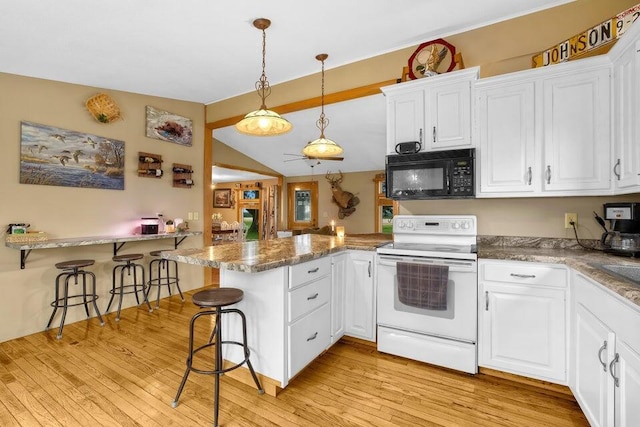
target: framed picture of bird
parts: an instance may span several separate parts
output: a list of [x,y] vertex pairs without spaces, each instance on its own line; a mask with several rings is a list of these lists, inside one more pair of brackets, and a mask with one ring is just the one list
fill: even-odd
[[124,182],[125,142],[118,140],[26,121],[21,121],[20,183],[27,184],[62,186],[104,189],[124,190]]
[[159,110],[150,106],[146,106],[146,137],[153,138],[188,146],[192,146],[192,120],[166,111]]

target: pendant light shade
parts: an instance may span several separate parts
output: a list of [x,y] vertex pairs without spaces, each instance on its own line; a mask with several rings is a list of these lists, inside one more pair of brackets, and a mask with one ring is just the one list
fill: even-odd
[[328,58],[328,54],[320,54],[315,57],[322,63],[322,84],[321,107],[321,114],[319,120],[315,123],[320,130],[320,135],[318,139],[310,142],[303,148],[302,152],[305,156],[318,158],[329,157],[333,157],[343,153],[343,149],[334,141],[325,137],[324,132],[325,128],[328,126],[329,120],[325,117],[324,110],[324,61]]
[[262,31],[262,73],[260,78],[256,83],[256,89],[261,99],[261,105],[259,109],[246,114],[244,118],[235,125],[238,132],[249,135],[256,136],[269,136],[280,135],[289,132],[292,128],[291,123],[274,111],[267,109],[265,99],[271,94],[271,88],[265,74],[266,40],[266,35],[265,31],[271,24],[270,20],[264,18],[260,18],[253,21],[253,26]]

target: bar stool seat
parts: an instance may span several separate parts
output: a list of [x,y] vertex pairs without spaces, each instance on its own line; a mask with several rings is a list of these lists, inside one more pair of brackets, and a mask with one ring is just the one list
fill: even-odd
[[[159,250],[151,251],[150,255],[157,258],[152,259],[149,264],[149,278],[147,291],[147,298],[151,290],[151,287],[157,287],[157,293],[156,308],[159,308],[162,285],[167,287],[169,296],[172,296],[172,285],[175,285],[183,303],[185,300],[179,285],[178,264],[175,260],[169,260],[161,257],[163,251]],[[174,274],[171,276],[171,268],[173,268]],[[157,272],[156,277],[154,277],[154,270]]]
[[[49,330],[58,308],[63,308],[57,339],[61,339],[68,307],[80,305],[84,305],[87,318],[90,318],[89,308],[89,304],[92,304],[102,327],[104,323],[96,302],[99,297],[96,292],[96,277],[94,273],[82,269],[92,265],[96,262],[87,258],[82,260],[73,260],[61,262],[55,264],[56,268],[63,271],[56,276],[55,287],[55,298],[50,305],[54,308],[45,330]],[[69,295],[69,283],[72,278],[74,279],[74,284],[78,286],[78,278],[82,276],[82,292]],[[91,289],[87,292],[87,275],[91,280]],[[61,293],[61,285],[63,285],[62,294]]]
[[[115,265],[112,271],[112,288],[109,292],[111,295],[106,311],[108,313],[112,304],[116,293],[119,297],[118,307],[115,320],[119,322],[123,300],[125,294],[135,294],[137,304],[140,305],[140,300],[137,292],[141,292],[143,297],[143,302],[147,304],[150,313],[153,311],[147,297],[147,283],[145,279],[145,269],[143,265],[133,262],[142,259],[145,255],[139,254],[123,254],[113,256],[112,261],[122,264]],[[130,277],[133,269],[133,282],[126,285],[124,276],[125,270]],[[116,284],[116,275],[120,271],[120,279],[119,284]],[[138,269],[140,272],[142,281],[138,281]]]
[[[247,365],[260,394],[265,393],[250,361],[250,350],[247,343],[246,318],[241,310],[234,308],[221,308],[240,302],[243,298],[244,293],[241,289],[233,288],[215,288],[197,292],[192,297],[193,303],[204,310],[195,314],[190,321],[189,340],[189,354],[186,362],[187,366],[183,378],[171,407],[177,407],[179,398],[182,392],[190,372],[193,371],[197,373],[215,376],[214,407],[214,426],[218,427],[219,397],[219,377],[224,373],[236,369],[245,364]],[[242,322],[243,342],[222,339],[222,314],[238,314]],[[201,317],[215,315],[215,325],[207,343],[194,349],[194,329],[196,320]],[[235,345],[242,346],[244,351],[244,359],[234,365],[223,369],[222,352],[222,345]],[[193,359],[197,352],[214,346],[215,354],[215,364],[213,370],[204,370],[193,366]]]

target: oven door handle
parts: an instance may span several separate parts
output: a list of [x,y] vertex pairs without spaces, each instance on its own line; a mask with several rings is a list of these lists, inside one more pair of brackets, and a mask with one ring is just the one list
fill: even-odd
[[383,256],[379,256],[378,265],[390,266],[395,267],[397,262],[402,262],[418,264],[429,265],[445,265],[449,266],[453,268],[471,268],[475,266],[475,262],[471,261],[458,261],[439,259],[424,259],[409,257],[399,257]]

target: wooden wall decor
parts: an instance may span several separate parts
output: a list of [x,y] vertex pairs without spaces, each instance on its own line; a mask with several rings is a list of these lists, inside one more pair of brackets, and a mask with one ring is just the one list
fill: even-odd
[[193,171],[191,165],[183,164],[173,163],[172,169],[173,173],[173,187],[182,188],[191,188],[193,185],[192,175]]

